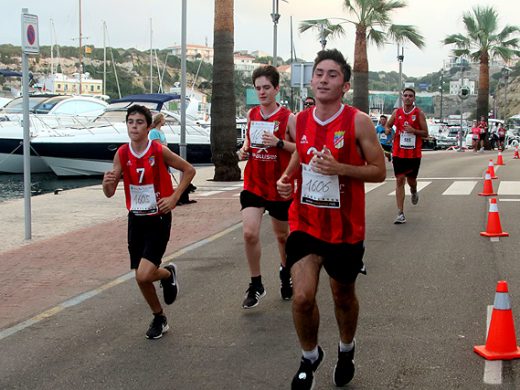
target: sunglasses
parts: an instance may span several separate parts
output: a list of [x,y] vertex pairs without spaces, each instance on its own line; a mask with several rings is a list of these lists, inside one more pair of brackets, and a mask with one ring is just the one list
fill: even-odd
[[306,107],[309,107],[314,106],[314,103],[312,102],[308,102],[304,103],[305,108]]

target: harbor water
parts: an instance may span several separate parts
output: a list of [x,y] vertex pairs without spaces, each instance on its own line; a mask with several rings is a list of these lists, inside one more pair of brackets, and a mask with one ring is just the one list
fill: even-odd
[[[87,177],[60,178],[52,173],[46,173],[34,174],[31,175],[31,190],[32,196],[64,190],[83,187],[92,185],[101,184],[102,180],[102,176],[96,177]],[[0,202],[4,202],[13,199],[23,198],[24,194],[24,178],[23,174],[0,174]]]

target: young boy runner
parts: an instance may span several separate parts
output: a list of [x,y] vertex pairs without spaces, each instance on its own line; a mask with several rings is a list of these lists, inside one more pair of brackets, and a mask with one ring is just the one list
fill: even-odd
[[258,68],[253,72],[252,79],[260,104],[249,111],[246,138],[244,145],[239,152],[239,158],[244,159],[249,153],[249,158],[244,171],[244,189],[240,196],[245,250],[250,272],[251,280],[242,305],[244,309],[252,308],[258,305],[260,299],[266,295],[266,291],[262,283],[261,277],[260,260],[261,256],[260,229],[263,214],[267,210],[271,218],[273,230],[277,239],[280,258],[280,267],[281,293],[282,299],[287,300],[292,297],[292,284],[289,271],[285,267],[286,258],[285,253],[285,243],[289,232],[288,225],[288,211],[291,200],[281,198],[276,189],[276,181],[286,167],[290,158],[290,154],[295,148],[290,136],[290,129],[294,127],[294,116],[288,109],[276,103],[276,96],[279,90],[279,74],[274,66],[263,66]]
[[[175,301],[178,291],[176,268],[174,264],[159,268],[170,236],[171,224],[171,212],[176,206],[180,195],[188,186],[195,174],[195,169],[187,162],[158,142],[148,140],[148,135],[152,122],[152,115],[148,108],[138,105],[133,105],[127,110],[126,121],[130,142],[120,147],[114,156],[113,169],[104,173],[103,184],[103,192],[108,198],[113,196],[121,177],[123,177],[126,202],[128,212],[128,245],[131,269],[135,270],[136,281],[154,316],[146,335],[147,339],[159,339],[169,328],[153,283],[160,280],[163,291],[165,304],[171,304]],[[174,192],[168,167],[172,167],[184,173],[176,191]]]
[[354,376],[355,334],[359,310],[359,305],[355,292],[355,281],[359,273],[366,273],[363,261],[365,233],[365,203],[364,182],[379,182],[384,180],[386,172],[383,152],[379,144],[373,123],[369,117],[355,108],[342,104],[342,96],[349,90],[351,69],[340,52],[336,50],[319,51],[314,63],[311,85],[316,101],[316,107],[299,112],[296,119],[296,149],[286,170],[276,184],[281,197],[290,197],[296,189],[289,213],[290,234],[286,244],[287,264],[290,268],[293,282],[293,319],[302,351],[301,365],[291,381],[292,390],[308,390],[314,387],[314,374],[325,356],[318,342],[319,311],[316,299],[320,272],[323,267],[329,276],[339,334],[338,357],[332,378],[336,386],[345,386]]

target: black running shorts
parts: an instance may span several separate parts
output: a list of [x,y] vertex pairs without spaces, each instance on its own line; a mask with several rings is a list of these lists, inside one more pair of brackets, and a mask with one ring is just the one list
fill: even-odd
[[240,195],[241,210],[249,207],[262,208],[268,211],[269,215],[274,218],[280,221],[288,221],[288,211],[292,200],[284,201],[269,201],[247,190],[243,190]]
[[395,177],[403,175],[407,177],[413,178],[417,178],[421,162],[421,158],[402,158],[394,156],[393,155],[392,160],[394,171]]
[[137,216],[130,212],[128,215],[128,248],[130,256],[131,269],[137,269],[142,258],[149,260],[159,268],[160,265],[170,237],[171,223],[172,213],[149,216],[145,215],[141,216]]
[[318,239],[306,233],[299,231],[291,232],[286,243],[286,266],[290,268],[291,266],[304,257],[311,254],[317,255],[323,258],[323,265],[328,275],[339,283],[348,284],[353,283],[356,279],[358,274],[362,273],[366,275],[366,270],[363,262],[364,248],[363,240],[354,244],[345,243],[333,244]]

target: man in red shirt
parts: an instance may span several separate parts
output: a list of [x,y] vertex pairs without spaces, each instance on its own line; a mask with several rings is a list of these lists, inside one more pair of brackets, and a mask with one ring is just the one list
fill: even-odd
[[291,153],[295,147],[290,137],[288,130],[294,126],[294,115],[286,108],[276,102],[276,96],[279,91],[279,74],[275,67],[269,65],[259,67],[253,72],[252,79],[260,104],[249,111],[245,143],[239,152],[239,159],[248,159],[244,172],[244,189],[240,196],[244,243],[251,277],[251,281],[242,304],[243,309],[249,309],[255,307],[266,294],[261,278],[260,260],[261,256],[260,231],[263,213],[267,210],[271,217],[272,227],[277,239],[280,258],[280,268],[279,273],[281,284],[280,290],[282,299],[289,300],[292,296],[292,284],[290,274],[286,268],[285,243],[289,232],[288,223],[288,211],[291,200],[283,199],[278,193],[276,187],[276,181],[287,166]]
[[404,213],[405,183],[407,182],[410,187],[411,197],[411,201],[414,206],[419,202],[419,196],[417,190],[417,180],[422,154],[422,138],[428,137],[428,129],[424,113],[419,108],[415,106],[415,91],[411,88],[404,88],[402,95],[403,107],[397,108],[392,114],[386,125],[386,135],[390,134],[394,124],[396,129],[393,142],[392,159],[396,181],[396,201],[398,210],[398,214],[394,222],[396,224],[402,224],[407,222]]
[[[159,268],[170,236],[171,224],[171,212],[176,206],[180,196],[190,183],[195,174],[195,170],[191,165],[158,141],[149,140],[148,135],[152,122],[152,115],[148,108],[138,105],[132,105],[127,111],[126,122],[130,143],[120,147],[114,156],[113,169],[105,173],[103,179],[103,191],[106,197],[113,197],[119,182],[123,176],[128,219],[128,246],[130,257],[131,269],[135,269],[135,278],[140,289],[154,316],[146,335],[147,339],[159,339],[169,328],[167,321],[158,298],[153,282],[160,281],[163,289],[165,303],[170,304],[175,301],[178,291],[176,266],[172,264]],[[174,191],[168,167],[174,168],[184,173],[176,191]]]
[[276,184],[282,197],[291,197],[295,191],[289,214],[290,234],[286,244],[287,266],[291,268],[293,283],[293,319],[302,350],[302,356],[300,366],[292,381],[292,389],[311,389],[314,384],[314,373],[322,361],[324,353],[318,342],[319,314],[316,298],[320,271],[323,266],[329,275],[339,333],[338,359],[333,376],[335,385],[343,386],[351,380],[354,374],[355,333],[359,309],[359,305],[355,292],[355,281],[359,273],[366,273],[363,262],[365,231],[365,203],[364,182],[379,182],[385,179],[386,172],[384,158],[373,124],[369,116],[352,107],[342,104],[342,96],[349,90],[351,70],[341,53],[336,49],[320,51],[314,63],[311,85],[316,101],[315,108],[304,110],[297,115],[295,133],[296,149],[287,168]]

